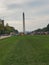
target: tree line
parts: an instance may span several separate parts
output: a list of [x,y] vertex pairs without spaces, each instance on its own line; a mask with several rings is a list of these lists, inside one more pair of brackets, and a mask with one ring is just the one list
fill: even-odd
[[35,32],[47,32],[48,31],[49,33],[49,23],[46,28],[45,26],[44,28],[35,30]]
[[7,22],[6,26],[2,26],[4,25],[0,24],[0,35],[5,34],[10,34],[12,32],[18,33],[18,30],[15,30],[15,28],[8,25],[8,24]]

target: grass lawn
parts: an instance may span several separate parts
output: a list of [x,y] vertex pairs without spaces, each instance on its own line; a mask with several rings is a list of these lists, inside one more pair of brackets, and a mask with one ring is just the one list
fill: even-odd
[[43,36],[45,35],[41,36],[15,36],[5,39],[0,40],[0,65],[49,65],[49,36]]

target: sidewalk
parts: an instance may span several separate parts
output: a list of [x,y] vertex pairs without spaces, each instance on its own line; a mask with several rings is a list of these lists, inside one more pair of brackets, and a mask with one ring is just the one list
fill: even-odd
[[7,38],[12,36],[10,35],[8,36],[0,36],[0,40],[1,39]]

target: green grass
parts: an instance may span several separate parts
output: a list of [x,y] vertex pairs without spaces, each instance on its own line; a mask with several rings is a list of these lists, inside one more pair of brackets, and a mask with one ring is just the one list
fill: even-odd
[[0,40],[0,65],[49,65],[49,36],[47,35],[48,36],[44,35],[46,36],[42,35],[44,36],[15,36],[5,39]]

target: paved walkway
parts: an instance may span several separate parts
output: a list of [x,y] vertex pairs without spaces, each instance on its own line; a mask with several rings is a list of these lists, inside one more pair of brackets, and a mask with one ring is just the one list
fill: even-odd
[[10,35],[6,36],[0,36],[0,40],[1,39],[7,38],[12,36]]

